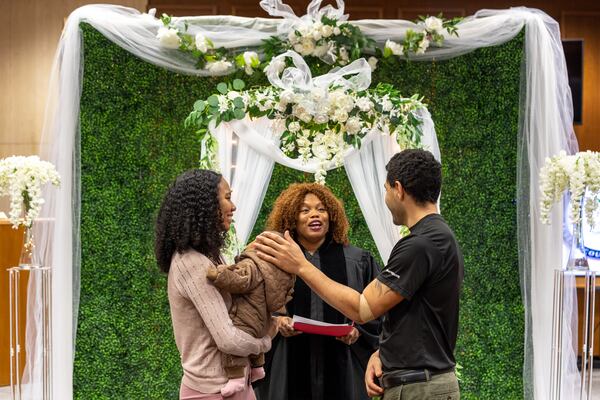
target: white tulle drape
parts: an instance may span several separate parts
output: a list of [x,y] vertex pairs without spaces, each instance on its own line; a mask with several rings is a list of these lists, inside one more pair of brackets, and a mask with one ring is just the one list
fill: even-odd
[[[573,152],[577,147],[571,124],[572,107],[563,52],[557,23],[541,11],[523,8],[506,10],[483,10],[459,24],[460,37],[448,37],[443,48],[432,48],[423,55],[410,56],[414,62],[453,58],[478,48],[501,44],[512,39],[525,27],[525,62],[523,67],[521,121],[519,133],[518,196],[518,216],[519,262],[526,321],[524,380],[526,398],[546,399],[548,394],[552,281],[552,272],[561,258],[561,231],[562,217],[560,209],[553,212],[551,227],[539,224],[538,170],[545,158],[563,149]],[[160,47],[155,37],[160,22],[153,17],[128,8],[105,5],[92,5],[77,9],[67,20],[56,54],[52,75],[42,141],[42,156],[55,164],[62,177],[62,188],[44,194],[47,201],[41,216],[54,219],[55,223],[42,228],[38,233],[44,263],[53,267],[53,396],[58,399],[72,399],[73,354],[79,294],[80,248],[79,222],[80,217],[79,106],[81,89],[82,63],[80,22],[87,22],[121,48],[150,63],[177,72],[206,77],[209,72],[196,70],[194,60],[175,50],[166,50]],[[219,47],[258,47],[263,39],[283,31],[290,20],[218,16],[211,17],[174,18],[176,24],[188,22],[191,35],[201,31]],[[259,201],[264,194],[270,162],[285,162],[272,142],[256,134],[250,142],[243,137],[247,133],[235,122],[229,127],[240,137],[240,143],[253,144],[253,154],[240,147],[228,162],[237,165],[230,178],[238,196],[246,190],[237,169],[254,159],[263,162],[264,176],[253,175],[266,181],[254,196]],[[416,27],[412,22],[396,20],[365,20],[353,22],[381,46],[388,39],[401,41],[407,29]],[[41,348],[39,337],[29,334],[27,367],[32,389],[25,398],[39,399],[39,369],[35,362],[35,352]],[[366,154],[345,155],[345,163],[364,212],[366,202],[355,184],[381,172],[350,171],[369,159]],[[243,223],[241,207],[237,221],[240,238],[247,237],[254,214],[245,210]],[[385,144],[376,141],[366,146],[373,154]],[[385,239],[377,240],[382,257],[386,254]],[[372,213],[364,213],[368,220],[376,220]],[[255,144],[264,142],[270,151]],[[378,219],[385,212],[377,209]],[[28,322],[33,333],[34,320]],[[571,342],[571,337],[565,337],[562,342]]]
[[[229,124],[222,124],[212,131],[219,143],[219,162],[220,170],[224,177],[230,184],[232,191],[232,200],[237,207],[235,218],[236,233],[238,242],[242,244],[247,243],[260,209],[256,204],[262,204],[272,174],[274,163],[273,159],[256,150],[252,145],[251,141],[237,135]],[[265,118],[254,121],[252,127],[255,135],[268,140],[271,132],[271,121]]]

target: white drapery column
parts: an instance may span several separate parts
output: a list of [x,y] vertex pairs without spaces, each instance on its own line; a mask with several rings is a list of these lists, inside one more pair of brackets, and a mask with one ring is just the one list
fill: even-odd
[[[272,159],[257,151],[248,143],[243,134],[235,136],[233,126],[228,123],[223,123],[217,129],[213,131],[219,143],[219,162],[221,173],[230,184],[232,191],[232,200],[237,208],[235,220],[236,233],[238,242],[246,244],[256,220],[270,181],[274,163]],[[270,134],[271,121],[267,119],[256,120],[251,129],[255,130],[253,134],[267,138]]]

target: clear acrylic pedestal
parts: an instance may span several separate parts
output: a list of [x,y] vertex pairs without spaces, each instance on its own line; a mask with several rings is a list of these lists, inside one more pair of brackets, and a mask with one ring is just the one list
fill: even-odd
[[39,319],[41,323],[37,328],[41,339],[42,349],[36,349],[41,352],[42,371],[41,382],[41,400],[49,400],[52,396],[52,368],[51,313],[52,307],[51,303],[52,281],[51,271],[50,267],[28,266],[20,266],[8,269],[9,273],[9,292],[10,300],[9,304],[10,336],[10,391],[12,400],[22,400],[22,385],[27,383],[22,381],[20,360],[21,352],[25,350],[24,343],[20,342],[21,335],[19,331],[19,316],[23,315],[21,310],[27,307],[27,303],[20,299],[20,289],[21,281],[25,274],[29,274],[29,281],[33,283],[37,289],[34,294],[35,298],[27,301],[37,301],[41,302]]
[[551,377],[550,400],[561,400],[562,391],[563,363],[563,337],[564,315],[565,277],[584,277],[583,327],[582,343],[578,343],[578,347],[581,348],[581,360],[579,400],[591,400],[593,361],[593,348],[596,288],[596,272],[588,270],[565,269],[556,269],[554,275],[552,332]]

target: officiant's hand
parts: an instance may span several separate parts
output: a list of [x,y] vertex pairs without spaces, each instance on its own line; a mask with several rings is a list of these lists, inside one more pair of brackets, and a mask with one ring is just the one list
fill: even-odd
[[[263,232],[256,238],[254,247],[257,251],[258,256],[262,259],[273,264],[286,272],[298,275],[301,268],[307,261],[301,249],[289,234],[289,231],[286,231],[283,237],[270,232]],[[313,265],[309,263],[310,267]]]
[[336,337],[337,340],[339,340],[348,345],[355,343],[358,339],[360,335],[360,333],[354,326],[352,329],[347,335],[339,337]]
[[303,332],[298,331],[293,328],[293,323],[292,318],[284,316],[275,317],[277,322],[277,329],[280,334],[285,337],[295,336]]

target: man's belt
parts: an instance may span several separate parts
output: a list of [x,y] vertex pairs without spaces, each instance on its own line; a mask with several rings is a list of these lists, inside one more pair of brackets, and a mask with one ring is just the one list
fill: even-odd
[[455,368],[451,368],[443,370],[430,370],[426,369],[410,370],[405,369],[384,373],[381,379],[382,387],[386,389],[406,384],[429,381],[432,376],[453,372]]

